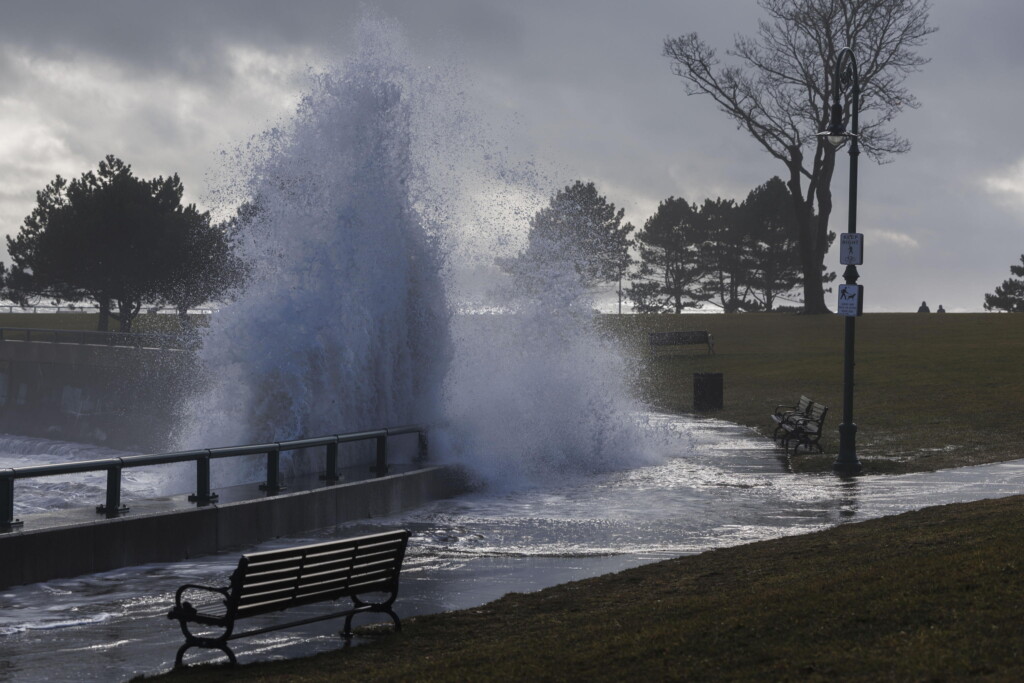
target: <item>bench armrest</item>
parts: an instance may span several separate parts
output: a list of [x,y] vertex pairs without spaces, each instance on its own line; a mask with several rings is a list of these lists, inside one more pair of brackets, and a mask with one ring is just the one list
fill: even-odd
[[229,587],[216,587],[193,584],[185,584],[178,588],[175,595],[175,607],[168,613],[168,618],[173,619],[185,617],[196,612],[195,607],[188,601],[183,601],[182,598],[186,592],[191,590],[217,594],[222,595],[226,601],[229,596]]

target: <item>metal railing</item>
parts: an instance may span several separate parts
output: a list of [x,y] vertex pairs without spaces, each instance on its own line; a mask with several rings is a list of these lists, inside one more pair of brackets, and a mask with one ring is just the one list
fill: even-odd
[[14,517],[14,481],[23,479],[91,472],[106,472],[105,503],[96,507],[96,512],[111,519],[129,511],[121,502],[121,474],[123,469],[186,462],[196,462],[196,492],[187,498],[198,506],[205,506],[217,501],[218,495],[211,490],[210,460],[265,454],[266,458],[266,477],[260,488],[269,496],[283,491],[280,475],[280,452],[324,447],[325,474],[321,478],[329,485],[339,482],[337,460],[339,444],[372,440],[376,442],[375,462],[371,470],[378,477],[387,475],[389,469],[388,458],[388,437],[418,433],[418,449],[417,460],[423,461],[427,455],[427,428],[418,424],[400,427],[287,441],[156,454],[139,455],[66,463],[0,469],[0,534],[23,526],[23,522]]
[[91,331],[77,330],[63,330],[31,328],[0,327],[0,342],[9,341],[43,342],[63,344],[86,344],[112,346],[165,348],[180,348],[184,345],[180,335],[147,332],[137,333]]
[[[82,314],[97,314],[100,310],[98,306],[85,304],[49,305],[22,305],[2,303],[0,307],[0,313],[16,313],[49,314],[63,313]],[[175,308],[155,306],[145,307],[146,314],[173,315],[178,315],[179,311]],[[188,309],[187,314],[192,315],[211,315],[215,309],[207,308],[199,308],[197,309]]]

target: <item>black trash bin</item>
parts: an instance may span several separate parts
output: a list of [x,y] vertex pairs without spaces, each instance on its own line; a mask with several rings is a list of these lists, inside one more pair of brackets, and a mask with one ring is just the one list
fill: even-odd
[[698,412],[717,410],[723,409],[723,373],[693,373],[693,409]]

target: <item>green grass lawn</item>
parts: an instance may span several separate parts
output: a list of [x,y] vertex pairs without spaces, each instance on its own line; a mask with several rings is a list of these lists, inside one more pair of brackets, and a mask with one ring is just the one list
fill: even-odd
[[[82,331],[96,331],[99,317],[97,313],[0,313],[0,327],[11,328],[50,329]],[[142,313],[135,319],[133,326],[133,332],[176,333],[180,330],[177,315],[153,315]],[[192,318],[197,325],[205,325],[209,316],[195,314]],[[111,318],[109,331],[119,331],[119,323]]]
[[[168,675],[169,681],[256,681],[717,680],[898,681],[921,680],[1024,680],[1024,640],[1021,623],[1024,563],[1019,539],[1024,528],[1024,496],[945,506],[808,534],[708,552],[525,594],[512,594],[478,608],[405,620],[405,630],[369,645],[297,660],[229,668],[208,666]],[[1024,426],[1019,415],[1024,386],[1024,316],[969,314],[868,314],[858,320],[856,411],[859,454],[869,472],[913,471],[1024,457]],[[722,372],[725,380],[725,408],[715,415],[768,432],[772,408],[805,394],[830,406],[824,455],[793,456],[794,470],[827,469],[834,457],[841,411],[843,319],[833,316],[746,314],[730,316],[603,316],[598,324],[622,343],[635,368],[635,393],[654,406],[668,411],[689,411],[692,403],[692,372]],[[708,329],[715,335],[717,355],[707,356],[701,346],[653,352],[646,345],[647,331]]]
[[[935,469],[1024,457],[1024,420],[1019,419],[1024,382],[1024,316],[988,314],[867,314],[857,320],[854,420],[858,427],[857,448],[867,472],[902,472]],[[829,406],[822,445],[827,455],[800,455],[791,459],[796,471],[828,469],[835,456],[842,413],[843,318],[836,316],[806,316],[775,314],[702,315],[602,316],[601,326],[620,340],[637,365],[636,393],[653,406],[673,412],[691,411],[693,372],[721,372],[724,379],[724,409],[714,415],[770,434],[774,424],[767,418],[777,404],[793,404],[802,393]],[[647,331],[708,329],[714,335],[717,354],[709,357],[700,345],[653,350],[647,346]]]
[[[1021,399],[1024,395],[1024,316],[992,314],[867,314],[857,320],[855,421],[858,425],[857,451],[867,473],[921,471],[1024,457],[1024,420],[1019,419]],[[786,314],[744,314],[736,315],[601,315],[598,325],[620,343],[635,367],[634,393],[652,406],[671,412],[691,411],[694,372],[722,372],[725,391],[724,409],[713,414],[769,434],[775,425],[767,418],[777,404],[794,404],[802,393],[830,407],[821,444],[826,455],[802,453],[790,459],[794,471],[829,470],[838,448],[838,428],[842,414],[843,317],[835,316],[805,316]],[[95,330],[97,314],[0,314],[0,326]],[[647,346],[647,332],[706,329],[714,334],[717,354],[709,357],[702,346],[651,348]],[[179,329],[176,315],[143,315],[136,320],[135,331],[175,333]],[[204,326],[209,318],[198,315],[197,323]]]
[[707,552],[525,594],[511,594],[479,608],[407,619],[403,632],[371,644],[299,660],[238,667],[201,667],[167,675],[170,681],[529,681],[794,680],[817,681],[881,681],[1024,680],[1024,640],[1021,636],[1020,604],[1024,589],[1024,560],[1019,545],[1024,521],[1024,499],[1014,498],[932,508],[814,533]]

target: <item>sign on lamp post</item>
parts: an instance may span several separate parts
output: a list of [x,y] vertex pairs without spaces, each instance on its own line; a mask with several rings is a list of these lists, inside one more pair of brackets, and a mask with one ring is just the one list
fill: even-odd
[[843,265],[863,265],[863,234],[859,233],[842,233],[840,236],[840,263]]
[[837,313],[842,316],[851,317],[857,317],[863,314],[863,286],[856,284],[843,284],[839,286],[839,296],[837,309]]

